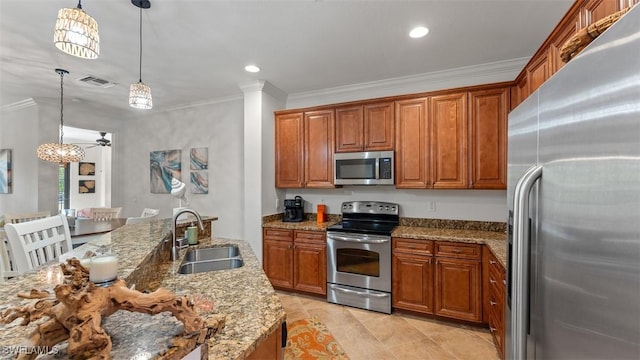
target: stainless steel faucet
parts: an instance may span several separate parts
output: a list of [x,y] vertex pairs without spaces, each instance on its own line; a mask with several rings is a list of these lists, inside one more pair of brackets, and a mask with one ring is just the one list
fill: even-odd
[[181,209],[173,216],[172,225],[172,237],[171,256],[171,260],[174,261],[178,258],[179,251],[184,245],[178,245],[177,242],[176,226],[177,220],[179,216],[185,213],[190,213],[194,215],[197,219],[200,229],[204,231],[204,227],[202,222],[201,217],[195,210],[189,209]]

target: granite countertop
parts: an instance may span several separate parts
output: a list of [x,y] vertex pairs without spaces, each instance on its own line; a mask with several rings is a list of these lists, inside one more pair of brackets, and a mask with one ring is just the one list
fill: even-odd
[[[423,219],[417,218],[400,218],[400,225],[394,229],[392,236],[409,238],[486,244],[500,262],[506,267],[506,242],[505,223],[453,220]],[[327,227],[337,224],[340,219],[334,215],[329,221],[319,224],[314,219],[314,214],[307,214],[307,220],[300,222],[282,222],[281,217],[273,216],[266,217],[262,228],[272,228],[315,231],[326,231]]]
[[263,223],[261,227],[287,229],[296,230],[319,231],[326,231],[327,227],[331,226],[339,222],[337,221],[329,221],[318,224],[316,220],[307,220],[300,222],[284,222],[280,220],[276,220]]
[[441,228],[435,228],[411,226],[397,226],[391,235],[394,237],[401,237],[415,239],[433,240],[485,244],[493,253],[501,264],[506,267],[506,233],[502,232],[475,230],[468,230]]
[[[244,359],[285,320],[286,315],[282,306],[250,246],[245,241],[205,237],[196,247],[217,246],[227,244],[238,244],[245,265],[236,269],[185,275],[175,273],[181,261],[168,261],[168,248],[162,240],[171,238],[169,219],[126,225],[73,250],[67,256],[81,257],[88,251],[95,251],[101,246],[105,246],[118,255],[119,264],[118,277],[127,281],[127,285],[142,291],[152,291],[162,286],[177,294],[192,294],[204,302],[211,301],[214,309],[195,308],[202,314],[217,314],[225,317],[226,326],[208,341],[209,358],[230,359]],[[180,333],[181,324],[170,316],[163,314],[153,316],[119,311],[105,320],[105,328],[112,329],[113,353],[114,358],[131,358],[143,352],[156,353],[168,344],[172,336]],[[0,311],[25,303],[15,295],[19,292],[27,292],[32,289],[51,289],[63,280],[59,265],[51,264],[9,280],[0,286]],[[9,346],[23,344],[25,338],[42,320],[35,321],[27,326],[18,326],[21,320],[17,319],[10,324],[0,324],[0,348],[7,350]],[[0,358],[11,357],[8,350],[0,353]],[[40,358],[54,358],[52,354]],[[128,334],[134,328],[135,335]],[[187,250],[181,250],[182,257]]]

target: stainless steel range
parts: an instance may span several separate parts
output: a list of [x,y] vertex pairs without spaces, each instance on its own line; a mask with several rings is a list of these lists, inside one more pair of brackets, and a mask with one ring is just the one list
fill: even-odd
[[354,201],[342,203],[342,222],[327,228],[327,300],[331,302],[391,314],[391,234],[393,230],[399,223],[399,205],[394,203],[367,201]]

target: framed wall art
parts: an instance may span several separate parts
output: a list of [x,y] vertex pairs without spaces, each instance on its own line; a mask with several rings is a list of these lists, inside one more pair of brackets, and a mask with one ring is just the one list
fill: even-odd
[[91,162],[79,162],[78,170],[79,169],[78,175],[83,176],[94,176],[95,174],[95,163]]
[[170,193],[171,189],[171,181],[173,177],[181,181],[181,150],[163,150],[161,151],[154,151],[150,152],[150,187],[151,193]]
[[192,148],[190,151],[190,170],[208,170],[208,148],[204,147],[205,148]]
[[191,171],[191,194],[208,194],[208,171]]
[[79,186],[78,191],[80,194],[95,193],[95,180],[79,180],[79,182],[78,186]]
[[0,149],[0,194],[7,194],[12,192],[12,170],[11,149]]

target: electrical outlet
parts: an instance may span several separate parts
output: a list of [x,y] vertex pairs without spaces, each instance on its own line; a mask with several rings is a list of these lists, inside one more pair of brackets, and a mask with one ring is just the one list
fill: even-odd
[[279,198],[276,198],[275,205],[275,210],[278,211],[280,200]]
[[428,201],[427,204],[427,210],[430,212],[435,212],[436,210],[436,205],[434,201]]

